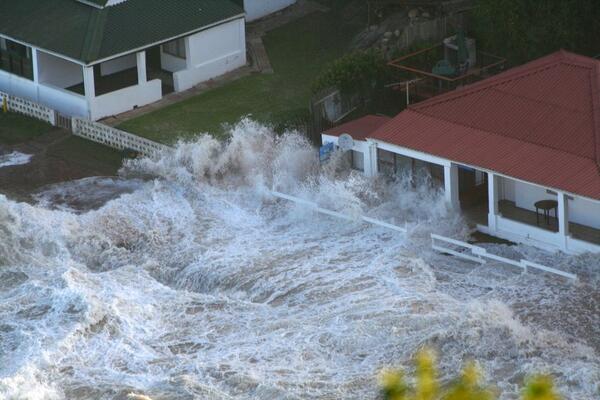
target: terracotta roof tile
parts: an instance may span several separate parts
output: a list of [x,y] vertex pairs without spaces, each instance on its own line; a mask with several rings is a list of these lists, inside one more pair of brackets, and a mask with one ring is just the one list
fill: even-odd
[[600,61],[561,51],[477,83],[412,106],[374,132],[371,138],[447,158],[457,162],[492,170],[520,179],[596,199],[600,198]]

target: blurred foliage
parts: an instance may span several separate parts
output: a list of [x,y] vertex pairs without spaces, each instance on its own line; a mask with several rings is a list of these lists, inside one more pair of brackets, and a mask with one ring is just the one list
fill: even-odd
[[[380,375],[381,392],[383,399],[388,400],[495,400],[494,392],[483,384],[481,372],[476,363],[472,362],[467,363],[459,377],[452,382],[446,387],[442,387],[437,376],[435,353],[426,349],[419,352],[416,356],[415,382],[414,387],[410,385],[406,376],[402,370],[384,370]],[[522,400],[562,400],[555,390],[551,377],[542,375],[537,375],[530,378],[526,383],[522,393]]]
[[483,50],[508,58],[510,63],[519,64],[556,51],[561,48],[593,57],[600,54],[600,23],[600,6],[597,0],[476,0],[472,19],[475,36]]
[[345,55],[329,64],[324,69],[316,78],[311,87],[313,94],[329,88],[334,87],[343,92],[350,93],[357,93],[365,95],[377,88],[382,87],[389,76],[390,72],[385,59],[383,53],[377,50],[370,50],[366,51],[358,51]]

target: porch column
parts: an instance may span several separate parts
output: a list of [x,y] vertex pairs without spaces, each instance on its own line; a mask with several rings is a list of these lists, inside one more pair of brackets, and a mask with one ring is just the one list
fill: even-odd
[[367,150],[364,154],[364,170],[365,176],[370,177],[374,177],[378,175],[377,166],[378,163],[377,158],[377,142],[367,141]]
[[497,228],[497,217],[499,213],[498,200],[498,193],[499,179],[497,175],[490,172],[488,175],[488,203],[489,207],[488,218],[488,229],[491,231],[495,231]]
[[146,53],[145,51],[141,51],[137,53],[136,54],[137,67],[138,79],[138,84],[142,84],[147,82],[146,60]]
[[444,175],[445,197],[447,202],[451,207],[456,209],[460,209],[459,190],[459,184],[458,165],[453,163],[444,166]]
[[188,36],[183,39],[184,40],[185,52],[186,65],[186,69],[193,69],[194,67],[192,57],[192,52],[191,45],[190,36]]
[[36,48],[32,47],[31,50],[32,63],[33,75],[33,80],[35,83],[39,83],[39,79],[38,58],[38,52]]
[[559,234],[561,237],[561,243],[566,250],[567,242],[567,238],[569,235],[568,199],[567,195],[565,193],[559,192],[557,198],[558,196],[558,222]]
[[95,91],[94,70],[94,66],[87,66],[83,68],[83,72],[84,86],[85,96],[88,100],[92,99],[96,97]]

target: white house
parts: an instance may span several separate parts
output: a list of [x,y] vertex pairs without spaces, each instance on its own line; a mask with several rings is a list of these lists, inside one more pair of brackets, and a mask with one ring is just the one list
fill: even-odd
[[296,0],[236,0],[240,3],[243,3],[243,6],[246,12],[246,18],[248,22],[264,17],[270,14],[284,9],[296,3]]
[[525,243],[549,250],[559,250],[569,253],[600,252],[600,61],[561,51],[479,82],[411,106],[392,119],[369,116],[340,126],[323,133],[322,141],[336,143],[342,132],[354,136],[353,165],[368,175],[426,172],[444,188],[448,203],[462,210],[468,218],[475,221],[479,230],[511,241]]
[[186,90],[202,82],[246,65],[245,24],[245,11],[232,0],[19,0],[0,2],[0,91],[46,105],[68,116],[77,116],[96,120],[157,101],[168,92]]

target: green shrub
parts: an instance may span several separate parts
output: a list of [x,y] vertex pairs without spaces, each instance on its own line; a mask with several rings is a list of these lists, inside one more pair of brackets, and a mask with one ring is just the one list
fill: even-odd
[[343,92],[350,93],[358,93],[365,94],[384,84],[389,71],[384,55],[379,50],[369,50],[367,51],[359,51],[351,53],[340,58],[329,64],[313,83],[311,88],[313,93],[317,93],[325,89],[334,87]]
[[[464,368],[460,376],[445,389],[442,389],[437,377],[437,373],[435,365],[435,356],[431,350],[423,350],[417,354],[416,359],[415,384],[412,388],[407,382],[405,375],[402,370],[384,370],[381,375],[382,397],[386,400],[491,400],[495,398],[492,390],[483,385],[480,371],[475,363],[468,363]],[[530,378],[526,383],[522,393],[522,400],[561,400],[555,389],[551,378],[543,375],[537,375]]]

